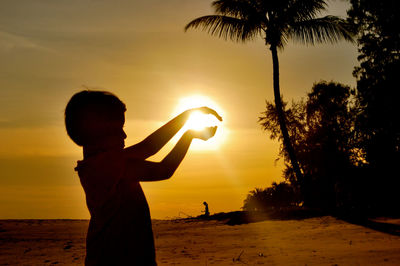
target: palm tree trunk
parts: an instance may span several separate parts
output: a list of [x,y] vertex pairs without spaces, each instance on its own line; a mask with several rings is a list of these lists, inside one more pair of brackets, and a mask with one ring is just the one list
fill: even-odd
[[297,178],[297,181],[303,181],[303,176],[300,169],[294,149],[291,142],[289,134],[287,129],[285,116],[282,103],[280,91],[279,78],[279,64],[277,50],[276,46],[271,45],[270,49],[272,54],[273,64],[273,86],[274,90],[275,104],[277,112],[278,120],[280,127],[282,133],[284,146],[289,156],[292,166]]

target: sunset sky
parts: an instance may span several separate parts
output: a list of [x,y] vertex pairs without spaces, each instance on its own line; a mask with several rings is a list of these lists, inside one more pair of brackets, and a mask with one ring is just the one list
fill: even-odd
[[[257,187],[267,187],[274,181],[282,181],[282,161],[277,161],[279,143],[270,140],[257,121],[265,106],[265,100],[273,100],[272,79],[272,61],[269,49],[264,44],[262,39],[244,44],[238,44],[218,39],[200,31],[184,32],[183,28],[191,19],[212,13],[211,0],[55,0],[1,0],[0,6],[0,218],[89,218],[84,195],[74,168],[77,160],[82,159],[82,150],[68,138],[64,128],[63,113],[67,102],[73,94],[85,88],[108,90],[116,94],[127,106],[125,130],[128,136],[125,144],[132,145],[141,140],[175,115],[182,104],[182,99],[199,95],[211,100],[222,113],[224,120],[217,134],[218,141],[201,149],[202,142],[193,147],[171,180],[143,184],[153,218],[162,218],[201,214],[203,200],[208,202],[211,213],[239,210],[248,192]],[[285,100],[298,99],[306,96],[315,81],[331,80],[355,86],[352,70],[357,63],[357,49],[355,45],[343,42],[335,45],[306,46],[290,43],[280,55],[281,91]],[[348,6],[346,1],[330,1],[329,14],[343,16]],[[169,151],[173,142],[152,160],[159,160]]]

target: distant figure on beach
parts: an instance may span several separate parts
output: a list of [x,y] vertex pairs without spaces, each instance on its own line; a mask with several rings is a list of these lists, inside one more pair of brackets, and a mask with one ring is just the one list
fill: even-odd
[[81,183],[86,195],[86,201],[91,217],[87,234],[85,265],[156,265],[154,242],[150,214],[148,204],[139,182],[146,181],[158,181],[170,178],[182,161],[194,137],[205,141],[215,135],[216,127],[209,127],[199,131],[190,130],[186,131],[168,155],[160,162],[146,161],[147,158],[157,153],[183,126],[193,111],[200,111],[206,114],[211,114],[222,120],[220,116],[212,109],[205,107],[196,108],[185,111],[167,123],[136,145],[124,148],[126,135],[123,128],[125,121],[126,106],[122,101],[110,92],[85,90],[74,95],[68,103],[65,112],[65,122],[67,133],[76,144],[83,147],[83,160],[79,161],[75,169],[78,173]]
[[209,210],[208,203],[204,201],[203,204],[205,206],[205,210],[201,212],[204,212],[204,216],[208,217],[210,215]]

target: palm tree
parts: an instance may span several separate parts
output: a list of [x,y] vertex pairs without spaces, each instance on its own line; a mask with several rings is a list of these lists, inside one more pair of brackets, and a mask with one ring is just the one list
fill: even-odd
[[325,43],[335,43],[342,39],[353,42],[353,34],[349,26],[344,20],[334,16],[317,17],[322,11],[326,10],[327,6],[326,0],[217,0],[212,2],[212,5],[215,10],[215,15],[202,16],[193,20],[185,26],[185,31],[192,28],[199,28],[206,31],[212,35],[226,39],[239,42],[243,42],[254,39],[259,36],[263,37],[272,54],[273,72],[273,85],[276,109],[282,134],[284,147],[288,155],[297,178],[297,180],[302,180],[302,174],[290,138],[287,128],[283,105],[282,104],[279,81],[279,72],[278,49],[281,51],[290,39],[306,44]]

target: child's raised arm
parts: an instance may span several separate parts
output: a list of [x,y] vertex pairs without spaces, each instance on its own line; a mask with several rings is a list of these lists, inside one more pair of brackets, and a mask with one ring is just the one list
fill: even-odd
[[191,109],[185,111],[171,120],[167,123],[154,132],[145,139],[139,143],[135,145],[129,147],[124,150],[125,154],[128,158],[145,159],[155,154],[177,133],[184,125],[192,112],[196,111],[200,111],[206,114],[211,114],[221,121],[222,119],[215,110],[207,107],[201,107],[197,108]]
[[204,140],[206,140],[214,136],[216,131],[217,127],[208,127],[201,131],[189,130],[185,132],[178,142],[168,155],[159,163],[135,159],[127,159],[127,162],[125,176],[129,178],[134,178],[138,181],[155,181],[164,180],[170,178],[176,170],[184,158],[191,143],[194,138],[198,138]]

